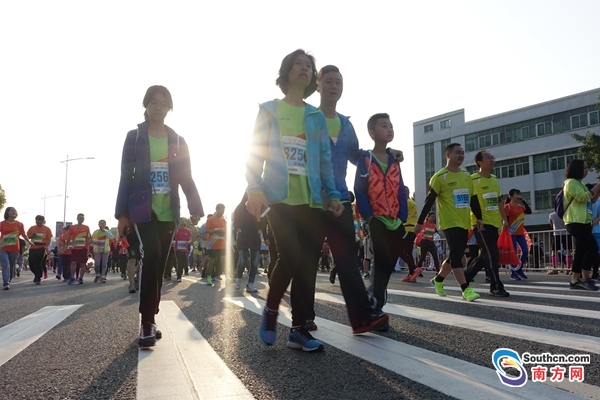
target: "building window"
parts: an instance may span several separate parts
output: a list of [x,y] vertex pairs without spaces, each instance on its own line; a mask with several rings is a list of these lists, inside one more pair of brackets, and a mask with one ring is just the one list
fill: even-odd
[[434,143],[429,143],[425,145],[425,165],[426,183],[426,187],[429,187],[429,182],[431,178],[435,173],[434,150]]
[[469,134],[465,136],[465,151],[467,151],[467,152],[476,150],[478,148],[477,145],[478,139],[477,134]]
[[440,129],[447,129],[451,127],[451,121],[449,118],[448,120],[440,121]]
[[553,127],[554,133],[558,133],[570,130],[571,129],[570,124],[570,112],[562,112],[564,113],[554,114],[552,117]]
[[433,124],[428,124],[430,125],[425,125],[424,128],[424,133],[432,132],[433,130]]
[[468,174],[472,174],[479,171],[479,167],[478,169],[477,165],[471,165],[464,168],[470,173]]
[[599,123],[599,120],[598,111],[594,111],[589,113],[589,125],[595,125]]
[[450,144],[450,139],[443,139],[441,142],[441,165],[444,166],[447,164],[446,157],[445,151],[446,147]]
[[550,210],[554,208],[554,202],[555,198],[558,193],[562,188],[553,188],[555,189],[550,189],[535,191],[535,208],[537,211],[542,210]]
[[529,175],[529,157],[518,157],[520,158],[508,159],[509,160],[496,161],[495,166],[492,172],[496,177],[501,178],[510,178],[518,176]]
[[569,149],[546,153],[533,156],[534,173],[542,173],[552,171],[564,170],[572,160],[578,158],[578,147]]
[[586,112],[585,114],[581,114],[573,116],[571,116],[571,121],[572,129],[582,128],[588,126],[588,115]]
[[553,122],[549,121],[547,122],[536,124],[537,136],[541,136],[548,135],[552,134],[552,123]]

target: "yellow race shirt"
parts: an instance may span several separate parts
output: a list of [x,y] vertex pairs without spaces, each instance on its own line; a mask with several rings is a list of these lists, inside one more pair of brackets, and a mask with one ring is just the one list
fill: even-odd
[[[494,226],[497,228],[501,228],[502,224],[502,219],[499,210],[499,202],[502,194],[500,188],[498,180],[493,174],[488,178],[482,176],[477,172],[471,175],[472,182],[477,195],[482,212],[482,220],[484,224]],[[472,226],[476,225],[476,216],[471,212],[471,224]]]
[[405,227],[413,227],[417,224],[418,218],[418,213],[417,206],[414,200],[413,200],[409,198],[407,201],[408,205],[408,214],[406,224],[405,222]]
[[448,171],[446,168],[442,168],[431,178],[429,183],[431,188],[437,195],[438,216],[441,230],[457,227],[462,228],[467,230],[471,228],[470,223],[470,198],[476,193],[473,186],[471,177],[468,172],[464,169],[456,173]]
[[329,135],[333,142],[336,143],[338,138],[341,131],[341,121],[338,115],[336,118],[330,119],[331,118],[326,118],[326,122]]
[[305,107],[297,107],[289,104],[282,100],[277,100],[277,118],[280,128],[281,140],[287,162],[288,172],[288,197],[281,202],[290,205],[297,205],[310,204],[310,191],[307,174],[306,163],[307,160],[306,155],[307,143],[304,128],[304,121]]

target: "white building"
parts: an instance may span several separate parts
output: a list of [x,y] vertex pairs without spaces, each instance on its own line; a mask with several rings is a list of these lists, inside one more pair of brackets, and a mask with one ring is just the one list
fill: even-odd
[[[419,207],[424,203],[430,177],[446,164],[444,148],[451,143],[461,143],[465,150],[465,161],[463,166],[471,172],[475,170],[474,155],[481,149],[488,149],[496,158],[495,175],[499,178],[503,194],[507,194],[511,188],[518,188],[532,209],[534,214],[526,216],[526,225],[532,229],[547,228],[549,213],[553,211],[554,197],[563,186],[566,166],[575,157],[580,144],[571,137],[572,132],[584,135],[587,131],[600,134],[600,125],[599,111],[596,106],[600,92],[599,88],[593,90],[503,113],[471,121],[465,122],[465,113],[463,109],[415,122],[413,128],[415,171],[415,197]],[[591,172],[584,182],[597,182],[597,175]]]

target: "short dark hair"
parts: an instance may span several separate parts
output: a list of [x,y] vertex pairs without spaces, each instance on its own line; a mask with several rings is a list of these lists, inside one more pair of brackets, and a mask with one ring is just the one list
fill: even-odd
[[335,72],[340,74],[341,77],[341,73],[337,67],[333,65],[326,65],[318,72],[317,77],[317,84],[319,84],[323,76],[324,75],[331,72]]
[[45,221],[45,217],[41,215],[37,215],[35,218],[36,221],[42,220],[40,221]]
[[306,98],[313,94],[316,90],[316,85],[317,75],[315,58],[307,53],[303,49],[299,49],[287,55],[282,61],[279,71],[279,75],[276,81],[276,85],[280,87],[281,91],[287,95],[289,79],[289,74],[294,64],[295,58],[299,55],[304,55],[308,57],[311,63],[312,67],[311,80],[309,84],[305,89],[303,98]]
[[367,123],[367,127],[369,131],[370,131],[374,130],[378,120],[384,118],[390,119],[389,114],[385,113],[377,113],[370,117]]
[[225,209],[225,205],[221,203],[219,203],[216,205],[216,209],[221,208]]
[[459,143],[450,143],[445,149],[445,154],[451,152],[455,147],[459,147],[463,146]]
[[483,154],[488,151],[486,150],[481,150],[477,152],[474,158],[474,160],[476,164],[477,167],[479,167],[478,162],[482,162],[483,160]]
[[582,159],[573,159],[569,164],[565,172],[566,179],[575,179],[579,180],[584,178],[584,164],[586,161]]
[[85,217],[86,216],[82,213],[78,213],[80,214],[77,214],[77,217],[81,216]]
[[[164,95],[167,99],[169,103],[169,110],[172,111],[173,109],[173,102],[172,97],[168,89],[161,85],[155,85],[148,88],[146,93],[143,99],[143,107],[146,108],[150,102],[153,98],[155,94],[160,93]],[[148,115],[145,109],[144,116],[145,120],[148,120]]]
[[13,207],[6,207],[4,214],[4,220],[7,220],[9,216],[8,213],[10,210],[14,210],[16,213],[16,209]]

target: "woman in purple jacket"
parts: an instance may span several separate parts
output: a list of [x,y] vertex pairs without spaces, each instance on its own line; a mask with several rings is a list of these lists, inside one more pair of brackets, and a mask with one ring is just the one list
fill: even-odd
[[174,108],[170,92],[164,86],[152,86],[147,91],[143,101],[145,122],[127,134],[123,150],[120,182],[115,213],[120,237],[124,237],[129,233],[130,244],[139,247],[139,292],[141,320],[140,334],[138,344],[142,347],[154,346],[156,342],[163,335],[156,329],[155,316],[159,311],[160,296],[162,280],[171,243],[180,218],[180,208],[179,187],[181,187],[187,198],[191,222],[195,225],[204,214],[200,198],[191,174],[189,150],[185,140],[163,123],[167,113]]

